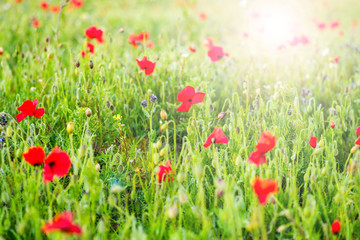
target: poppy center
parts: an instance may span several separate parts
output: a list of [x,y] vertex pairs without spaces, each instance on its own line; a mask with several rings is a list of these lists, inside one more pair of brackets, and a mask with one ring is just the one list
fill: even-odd
[[55,162],[50,162],[48,165],[51,167],[53,167],[55,164]]
[[189,102],[192,102],[192,99],[189,99]]

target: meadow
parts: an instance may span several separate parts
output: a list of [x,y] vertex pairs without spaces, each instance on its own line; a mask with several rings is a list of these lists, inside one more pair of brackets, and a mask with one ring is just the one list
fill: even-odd
[[359,171],[360,120],[360,40],[360,1],[354,0],[107,0],[0,0],[0,239],[360,239],[360,179]]

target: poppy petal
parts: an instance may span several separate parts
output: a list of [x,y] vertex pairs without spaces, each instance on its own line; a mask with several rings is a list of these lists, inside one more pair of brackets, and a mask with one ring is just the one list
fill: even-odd
[[267,162],[266,163],[266,158],[265,154],[262,153],[258,151],[254,151],[256,152],[251,153],[248,159],[248,162],[256,164],[258,166],[260,166],[262,164],[266,164]]
[[192,105],[192,103],[190,102],[184,102],[186,103],[182,103],[176,110],[180,112],[188,112],[190,108]]
[[23,153],[24,160],[30,164],[34,166],[39,165],[41,165],[44,161],[45,157],[45,153],[42,147],[30,147],[26,153]]
[[212,139],[216,137],[215,136],[214,134],[210,134],[208,138],[206,140],[203,146],[206,148],[210,146],[212,143]]
[[203,100],[205,96],[205,93],[199,92],[195,93],[195,94],[192,99],[192,104],[201,103]]
[[34,117],[36,118],[40,118],[44,115],[45,111],[44,108],[38,108],[40,109],[36,109],[34,113]]
[[28,115],[26,113],[22,112],[22,113],[16,115],[17,121],[20,122],[25,119]]
[[44,165],[43,175],[43,179],[44,183],[46,183],[50,181],[53,181],[54,174],[53,173],[51,167],[47,164]]
[[187,86],[179,92],[177,96],[177,100],[181,102],[189,102],[189,100],[193,98],[195,94],[195,90],[194,88],[190,86]]

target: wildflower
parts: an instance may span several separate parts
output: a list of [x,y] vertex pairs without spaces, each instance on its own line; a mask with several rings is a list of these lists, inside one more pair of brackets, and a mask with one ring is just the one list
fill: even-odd
[[82,50],[81,52],[82,58],[84,58],[86,54],[85,51]]
[[49,6],[49,3],[45,1],[44,1],[40,3],[40,7],[44,10],[48,10]]
[[218,114],[218,119],[223,119],[226,115],[226,113],[224,112],[222,112]]
[[190,108],[193,104],[200,103],[203,101],[205,94],[206,93],[199,92],[195,93],[195,89],[194,88],[190,86],[187,86],[179,92],[177,96],[177,100],[183,103],[176,109],[176,110],[180,112],[188,112]]
[[259,140],[256,146],[254,147],[258,150],[256,151],[251,153],[248,159],[248,162],[256,164],[258,166],[259,166],[266,163],[266,158],[265,154],[274,148],[276,144],[276,137],[269,132],[263,132],[261,135]]
[[314,148],[316,148],[317,142],[317,138],[315,136],[311,136],[309,141],[309,145]]
[[40,23],[38,19],[34,17],[34,18],[31,19],[31,25],[35,28],[39,28],[40,24]]
[[340,25],[341,24],[337,21],[333,21],[332,23],[331,21],[330,27],[331,25],[331,29],[334,29],[339,27]]
[[205,142],[203,146],[206,148],[210,146],[213,143],[222,143],[227,144],[229,140],[228,139],[225,135],[221,128],[220,127],[216,127],[213,131],[209,136]]
[[24,160],[33,166],[38,166],[43,164],[45,157],[45,153],[42,147],[30,147],[26,153],[23,153],[23,156]]
[[360,135],[360,126],[358,126],[356,130],[356,134],[359,135]]
[[149,33],[147,32],[142,32],[137,34],[135,33],[130,34],[128,38],[128,42],[133,45],[134,48],[137,48],[138,44],[142,42],[147,40],[149,37]]
[[148,60],[146,56],[144,56],[142,60],[140,60],[136,59],[137,63],[141,70],[144,70],[146,76],[147,75],[151,75],[153,72],[155,68],[156,62],[152,62]]
[[190,52],[195,53],[196,52],[196,48],[192,45],[191,44],[188,48]]
[[66,152],[62,151],[61,151],[59,147],[55,147],[45,160],[44,170],[43,174],[44,178],[44,183],[48,182],[53,180],[54,176],[63,177],[67,175],[70,169],[71,165],[70,157],[69,156]]
[[88,49],[90,53],[94,54],[94,47],[95,49],[94,45],[88,42],[87,45],[87,49]]
[[85,34],[88,39],[96,39],[99,43],[103,43],[104,42],[103,35],[103,30],[96,28],[98,27],[92,26],[90,27],[85,30]]
[[146,107],[147,107],[147,102],[148,101],[144,100],[142,101],[141,102],[141,106]]
[[339,56],[335,57],[331,60],[335,63],[338,63],[339,61]]
[[112,117],[117,120],[121,120],[122,118],[123,117],[119,114],[116,115]]
[[73,214],[70,212],[64,212],[64,213],[57,215],[56,215],[55,219],[46,223],[42,228],[42,232],[46,234],[56,231],[60,231],[68,234],[72,234],[81,235],[82,233],[81,227],[77,225],[73,222]]
[[258,198],[259,202],[261,205],[265,205],[267,202],[269,195],[274,194],[276,194],[278,191],[278,184],[275,180],[267,179],[262,179],[258,177],[257,177],[252,181],[251,186],[253,189]]
[[341,224],[339,220],[335,220],[332,224],[331,229],[332,229],[332,233],[334,234],[338,234],[338,233],[341,229]]
[[330,127],[333,128],[335,127],[335,123],[334,120],[331,120],[330,123]]
[[199,14],[199,18],[202,20],[206,20],[207,18],[207,14],[203,12],[200,12]]
[[326,29],[327,25],[326,27],[326,23],[322,22],[319,22],[317,25],[317,27],[321,30],[322,30]]
[[54,5],[53,7],[52,5],[50,10],[52,11],[50,12],[57,13],[60,11],[61,7],[58,5]]
[[43,108],[40,108],[36,109],[36,107],[38,103],[38,99],[36,99],[32,101],[28,100],[27,100],[17,109],[22,112],[21,113],[16,115],[18,123],[19,122],[20,122],[26,118],[28,116],[33,116],[36,118],[41,118],[44,114],[45,112]]
[[146,43],[146,47],[149,48],[153,48],[154,46],[154,45],[153,41],[149,41]]
[[0,126],[6,126],[8,122],[8,120],[6,118],[6,114],[0,114]]
[[150,101],[153,103],[155,103],[157,99],[156,95],[152,94],[150,97]]
[[173,181],[173,179],[172,177],[167,177],[167,176],[169,173],[170,175],[172,171],[172,167],[169,160],[166,163],[166,165],[159,165],[159,170],[156,174],[158,175],[158,181],[159,183],[163,182],[166,178],[166,176],[168,180],[168,182]]
[[209,56],[212,62],[214,62],[218,61],[224,57],[224,56],[228,56],[228,54],[223,51],[222,47],[216,46],[215,47],[214,45],[210,47],[208,52],[208,56]]
[[83,6],[84,2],[83,0],[71,0],[71,3],[73,7],[77,8],[81,8]]

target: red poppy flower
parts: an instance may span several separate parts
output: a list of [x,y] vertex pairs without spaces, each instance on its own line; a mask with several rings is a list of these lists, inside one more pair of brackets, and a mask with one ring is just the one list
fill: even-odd
[[38,166],[43,164],[45,157],[45,153],[42,147],[30,147],[26,153],[23,153],[23,157],[25,161],[34,166]]
[[355,142],[356,145],[360,145],[360,136]]
[[45,112],[43,108],[40,108],[36,109],[36,107],[38,103],[38,99],[36,99],[32,101],[28,100],[26,100],[21,106],[17,108],[21,113],[16,115],[18,123],[19,122],[20,122],[26,118],[28,116],[33,116],[36,118],[41,118],[44,114]]
[[88,42],[87,45],[87,49],[88,49],[90,53],[94,54],[94,47],[95,49],[94,45]]
[[[158,175],[158,182],[160,183],[165,180],[166,176],[172,172],[172,167],[169,160],[166,163],[166,165],[159,165],[159,170],[156,174]],[[171,176],[167,178],[168,180],[168,182],[173,181],[173,179]]]
[[335,57],[331,60],[335,63],[338,63],[339,61],[339,56]]
[[82,57],[83,59],[86,55],[86,53],[83,49],[81,52]]
[[260,152],[261,151],[256,151],[251,153],[248,159],[248,162],[256,164],[258,166],[262,165],[260,164],[265,164],[267,163],[265,154]]
[[326,23],[320,22],[317,24],[317,27],[321,30],[327,29],[326,28]]
[[330,123],[330,127],[333,128],[335,127],[335,123],[334,120],[331,120]]
[[24,0],[15,0],[15,2],[20,3]]
[[146,76],[147,75],[151,75],[153,72],[155,68],[156,62],[152,62],[148,60],[146,56],[144,56],[142,60],[140,60],[136,59],[137,63],[140,68],[140,69],[144,70]]
[[82,230],[80,226],[76,225],[73,221],[73,214],[70,212],[65,212],[63,213],[55,216],[54,220],[47,222],[42,228],[42,232],[46,234],[56,231],[60,231],[71,235],[72,234],[80,235],[82,234]]
[[267,202],[268,197],[272,194],[276,194],[278,191],[278,184],[275,180],[267,179],[262,179],[258,177],[257,177],[252,181],[251,185],[254,191],[258,198],[259,202],[261,205],[265,205]]
[[192,45],[191,44],[188,48],[190,52],[195,53],[196,52],[196,48]]
[[340,221],[336,220],[332,223],[331,230],[332,228],[332,233],[334,234],[338,234],[338,233],[341,229],[341,225]]
[[61,7],[58,5],[54,5],[53,7],[52,5],[50,10],[52,11],[50,12],[57,13],[59,12]]
[[137,48],[138,44],[145,41],[149,38],[149,33],[147,32],[142,32],[137,34],[135,33],[130,34],[128,38],[128,42],[133,45],[134,48]]
[[73,7],[78,8],[82,7],[84,5],[84,1],[82,0],[71,0],[71,3]]
[[310,41],[308,37],[303,35],[301,36],[300,37],[300,42],[304,45],[306,45],[310,43]]
[[206,148],[210,146],[213,143],[222,143],[227,144],[229,140],[228,139],[225,135],[221,128],[220,127],[216,127],[213,131],[209,136],[205,142],[203,146]]
[[90,27],[85,30],[85,34],[88,39],[95,39],[99,42],[102,43],[104,42],[103,35],[103,30],[99,29],[96,26],[92,26]]
[[202,20],[206,20],[207,18],[207,14],[203,12],[200,12],[199,14],[199,18]]
[[154,45],[153,41],[149,41],[146,43],[146,47],[149,48],[153,48],[154,46]]
[[332,21],[330,25],[332,29],[334,29],[340,26],[340,23],[337,21],[333,21],[333,23]]
[[205,95],[206,94],[201,92],[195,93],[195,89],[194,88],[190,86],[187,86],[179,92],[177,96],[177,100],[183,103],[176,109],[176,110],[180,112],[188,112],[190,108],[193,104],[199,103],[203,101]]
[[208,56],[209,56],[212,62],[214,62],[218,61],[223,58],[223,57],[229,55],[223,51],[222,47],[216,46],[211,46],[208,52]]
[[278,46],[277,49],[278,50],[280,51],[286,48],[287,47],[283,44],[282,44]]
[[44,177],[44,183],[49,182],[47,181],[52,181],[55,175],[59,177],[63,177],[67,175],[70,169],[71,165],[70,157],[69,156],[66,152],[62,151],[61,151],[59,147],[55,147],[51,153],[49,154],[45,160],[44,171],[43,175]]
[[317,142],[317,138],[315,136],[311,136],[310,140],[309,141],[309,145],[314,148],[316,148]]
[[356,130],[356,134],[359,135],[360,135],[360,126],[358,126]]
[[276,144],[276,136],[272,135],[272,133],[267,131],[266,132],[262,132],[262,133],[259,140],[257,145],[255,147],[259,152],[264,154],[268,152],[274,148]]
[[45,1],[44,1],[40,3],[40,7],[44,10],[48,10],[49,6],[49,3]]
[[34,17],[34,18],[31,19],[31,25],[35,28],[39,28],[40,24],[40,23],[38,19]]

